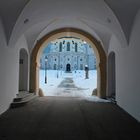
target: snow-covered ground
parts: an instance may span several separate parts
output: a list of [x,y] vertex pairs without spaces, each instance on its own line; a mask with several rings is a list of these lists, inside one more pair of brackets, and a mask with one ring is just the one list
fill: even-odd
[[[41,89],[42,89],[45,96],[66,96],[79,97],[92,101],[106,101],[95,96],[90,96],[92,95],[92,91],[97,87],[97,71],[95,70],[90,70],[89,73],[89,79],[85,79],[85,71],[80,70],[74,71],[71,73],[66,73],[63,71],[51,70],[47,70],[47,84],[45,84],[45,70],[40,70],[40,80],[39,85]],[[78,88],[76,89],[80,89],[81,90],[70,89],[66,89],[58,87],[63,80],[67,78],[69,78],[73,80],[74,81],[74,85]]]
[[89,71],[89,79],[85,79],[85,71],[80,70],[74,71],[71,73],[66,73],[63,71],[51,70],[47,70],[47,84],[45,84],[45,72],[44,70],[40,70],[40,87],[43,91],[46,97],[47,96],[54,96],[53,91],[54,93],[54,91],[64,78],[68,77],[73,79],[74,82],[77,87],[86,89],[86,93],[84,94],[89,95],[91,95],[94,88],[95,89],[97,86],[97,74],[96,70],[93,70]]

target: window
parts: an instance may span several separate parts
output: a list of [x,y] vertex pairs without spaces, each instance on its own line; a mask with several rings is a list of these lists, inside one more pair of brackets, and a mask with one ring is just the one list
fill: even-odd
[[75,45],[75,52],[77,52],[78,48],[77,49],[78,46],[76,42]]
[[54,64],[54,70],[56,70],[57,66],[58,65]]
[[60,42],[59,47],[59,52],[62,52],[62,42]]
[[19,63],[22,64],[23,64],[23,61],[25,60],[21,59],[20,59]]
[[83,70],[83,64],[80,64],[80,70]]
[[67,42],[67,51],[70,51],[70,42]]

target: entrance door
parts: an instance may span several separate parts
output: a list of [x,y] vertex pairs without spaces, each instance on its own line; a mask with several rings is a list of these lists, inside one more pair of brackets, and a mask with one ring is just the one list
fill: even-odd
[[68,64],[66,66],[66,71],[69,72],[71,71],[71,66],[72,65]]
[[21,49],[20,51],[19,66],[19,91],[27,91],[28,89],[28,55],[25,49]]

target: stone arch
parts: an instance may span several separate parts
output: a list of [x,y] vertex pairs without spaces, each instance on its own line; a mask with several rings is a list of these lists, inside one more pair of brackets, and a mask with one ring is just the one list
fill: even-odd
[[97,93],[98,97],[105,98],[106,98],[106,74],[106,55],[104,50],[103,47],[100,42],[93,37],[93,36],[86,32],[78,29],[72,28],[63,28],[61,29],[60,29],[53,31],[46,35],[38,41],[37,42],[32,52],[31,57],[30,75],[30,91],[35,93],[38,94],[39,90],[39,85],[38,81],[39,77],[39,70],[40,64],[39,59],[42,52],[43,48],[45,48],[45,44],[56,38],[66,36],[75,36],[80,38],[88,43],[93,47],[96,57],[97,65],[96,63],[97,71]]
[[114,99],[115,101],[116,91],[116,67],[115,56],[115,52],[110,52],[108,58],[108,95],[106,95]]
[[28,91],[28,55],[27,51],[23,48],[21,50],[20,48],[19,57],[19,91]]

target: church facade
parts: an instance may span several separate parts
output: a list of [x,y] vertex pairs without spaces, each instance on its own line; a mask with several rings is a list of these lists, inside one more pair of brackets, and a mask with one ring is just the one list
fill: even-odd
[[68,72],[78,70],[84,70],[86,65],[87,67],[88,65],[89,70],[93,70],[96,69],[96,58],[93,50],[89,44],[79,38],[71,37],[62,37],[64,38],[59,38],[55,40],[50,42],[44,50],[42,54],[42,56],[40,60],[40,68],[43,69],[48,68],[46,69],[53,70],[62,70]]

